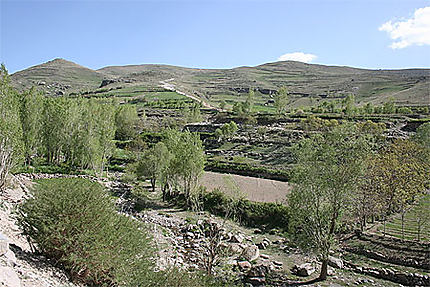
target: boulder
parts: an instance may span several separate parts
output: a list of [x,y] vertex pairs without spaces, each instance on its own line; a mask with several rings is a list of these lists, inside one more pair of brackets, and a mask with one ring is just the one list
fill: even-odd
[[328,259],[328,265],[334,268],[342,269],[344,266],[343,261],[342,259],[331,256],[329,256]]
[[244,240],[245,239],[243,235],[241,234],[236,234],[232,236],[230,240],[230,242],[237,243],[242,243]]
[[246,270],[251,269],[252,266],[250,262],[246,261],[241,261],[236,264],[239,266],[240,270]]
[[249,261],[252,261],[258,259],[260,255],[259,250],[259,248],[255,245],[250,245],[246,247],[245,247],[242,253],[242,256]]
[[315,272],[315,268],[313,267],[311,263],[304,263],[306,264],[296,265],[291,269],[292,273],[297,275],[300,276],[309,276]]

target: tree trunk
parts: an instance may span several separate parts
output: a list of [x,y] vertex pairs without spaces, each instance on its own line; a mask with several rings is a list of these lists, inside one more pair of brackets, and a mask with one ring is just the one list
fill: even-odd
[[402,230],[402,240],[404,240],[404,213],[405,213],[403,208],[401,216]]
[[322,260],[321,271],[318,279],[322,281],[327,279],[328,263],[328,259],[324,259]]
[[156,183],[156,179],[151,179],[151,181],[152,191],[155,192]]

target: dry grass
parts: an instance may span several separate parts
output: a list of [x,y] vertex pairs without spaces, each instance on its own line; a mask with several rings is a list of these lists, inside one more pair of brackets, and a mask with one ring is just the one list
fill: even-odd
[[201,179],[201,184],[209,190],[212,190],[216,188],[220,188],[220,190],[230,195],[238,197],[245,197],[250,200],[260,202],[276,202],[283,203],[286,199],[286,195],[291,191],[291,185],[285,182],[237,175],[229,174],[224,174],[212,172],[205,172]]

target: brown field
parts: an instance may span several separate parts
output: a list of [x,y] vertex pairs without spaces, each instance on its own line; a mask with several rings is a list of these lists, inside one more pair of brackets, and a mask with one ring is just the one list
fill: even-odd
[[230,195],[237,197],[245,197],[252,201],[265,202],[274,202],[285,203],[286,195],[291,191],[291,186],[287,183],[273,180],[250,177],[231,174],[226,174],[211,172],[205,172],[200,180],[202,185],[206,187],[210,191],[216,188],[220,188],[220,190]]

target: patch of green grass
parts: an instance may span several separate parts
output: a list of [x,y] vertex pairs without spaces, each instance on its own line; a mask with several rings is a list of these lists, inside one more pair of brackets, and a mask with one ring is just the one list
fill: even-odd
[[[416,216],[417,214],[426,213],[428,214],[430,211],[430,194],[427,194],[418,199],[418,203],[413,205],[405,214],[404,219],[404,238],[410,240],[417,240],[418,225]],[[386,222],[386,232],[387,234],[398,238],[402,238],[402,223],[401,216],[402,215],[398,214]],[[430,241],[430,220],[428,220],[427,223],[422,226],[421,235],[421,240]],[[383,226],[378,226],[378,232],[382,234],[384,230]]]

